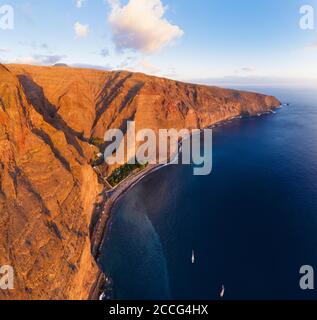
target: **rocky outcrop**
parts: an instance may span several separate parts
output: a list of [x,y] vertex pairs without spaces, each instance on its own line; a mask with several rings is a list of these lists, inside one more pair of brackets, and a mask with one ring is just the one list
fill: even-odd
[[107,128],[125,128],[126,120],[136,120],[137,129],[150,128],[157,130],[161,128],[203,128],[225,119],[245,113],[254,114],[268,110],[281,104],[275,98],[263,95],[189,84],[128,72],[111,72],[63,67],[38,67],[19,65],[0,65],[0,265],[13,265],[15,272],[15,289],[11,291],[0,290],[0,298],[13,299],[87,299],[99,270],[90,253],[90,239],[89,228],[96,199],[102,188],[96,173],[88,163],[96,149],[88,143],[91,136],[102,138]]

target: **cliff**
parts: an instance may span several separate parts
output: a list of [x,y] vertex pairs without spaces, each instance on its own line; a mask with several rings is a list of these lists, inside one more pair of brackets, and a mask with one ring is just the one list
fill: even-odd
[[102,137],[108,128],[124,128],[126,120],[135,120],[137,128],[151,128],[157,130],[161,128],[203,128],[225,119],[245,113],[256,114],[280,105],[279,101],[273,97],[257,94],[190,84],[123,71],[111,72],[63,67],[36,67],[24,65],[0,65],[0,265],[13,265],[15,272],[15,289],[11,291],[0,290],[0,299],[87,299],[99,269],[91,256],[89,227],[95,202],[103,187],[98,181],[96,173],[88,163],[96,149],[88,143],[91,137]]

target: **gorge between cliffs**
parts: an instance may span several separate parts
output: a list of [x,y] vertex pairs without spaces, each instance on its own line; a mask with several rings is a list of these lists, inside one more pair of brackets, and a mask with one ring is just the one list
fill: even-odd
[[92,248],[92,238],[96,230],[96,221],[102,217],[93,215],[99,205],[110,206],[103,197],[105,187],[103,178],[109,176],[113,169],[104,165],[96,170],[90,163],[99,149],[90,143],[93,137],[102,138],[106,130],[116,128],[124,129],[127,121],[135,120],[137,130],[149,128],[157,132],[160,128],[189,129],[204,129],[222,121],[243,115],[255,115],[267,112],[281,105],[275,97],[260,94],[185,83],[126,71],[104,71],[64,67],[39,67],[24,65],[0,65],[0,265],[12,265],[15,273],[15,290],[0,291],[0,299],[88,299],[100,274],[100,270],[95,260],[96,248]]

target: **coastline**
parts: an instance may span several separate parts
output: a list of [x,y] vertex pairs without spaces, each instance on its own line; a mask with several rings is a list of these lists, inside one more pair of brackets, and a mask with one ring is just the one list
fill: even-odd
[[[149,165],[147,168],[129,177],[128,177],[117,186],[109,191],[104,190],[102,193],[103,199],[101,206],[102,210],[99,217],[98,221],[95,226],[91,238],[91,251],[97,265],[104,239],[108,229],[112,211],[113,208],[123,195],[140,182],[144,178],[162,168],[171,165],[175,162],[176,158],[182,151],[182,140],[179,144],[179,149],[173,160],[166,164]],[[89,300],[99,300],[100,296],[106,287],[112,286],[112,280],[105,274],[99,268],[99,272],[96,278],[95,284],[91,290],[89,297]],[[210,129],[218,127],[235,120],[241,119],[244,117],[242,114],[221,120],[209,126]],[[257,117],[270,114],[275,114],[275,110],[280,109],[283,105],[281,104],[277,107],[273,107],[269,110],[260,114],[250,115],[248,117],[256,116]],[[113,287],[110,289],[113,294]]]
[[110,214],[111,210],[116,203],[129,189],[135,185],[145,177],[151,173],[155,171],[164,166],[165,165],[149,165],[147,168],[129,177],[119,184],[115,189],[108,191],[103,191],[103,196],[104,200],[102,213],[94,229],[93,234],[91,238],[91,243],[92,253],[95,258],[98,259],[101,247],[103,242],[103,238],[107,227],[106,224],[107,221],[110,216]]
[[[150,165],[145,169],[127,178],[114,189],[110,191],[106,191],[104,190],[102,194],[103,198],[102,205],[101,204],[102,211],[98,220],[94,228],[93,233],[91,237],[91,251],[94,258],[97,264],[100,255],[100,251],[102,247],[105,235],[107,234],[107,230],[111,216],[111,212],[113,208],[123,195],[136,185],[144,178],[154,172],[166,166],[159,164],[157,165]],[[89,296],[89,300],[98,300],[106,284],[111,280],[106,276],[100,269],[95,282]]]

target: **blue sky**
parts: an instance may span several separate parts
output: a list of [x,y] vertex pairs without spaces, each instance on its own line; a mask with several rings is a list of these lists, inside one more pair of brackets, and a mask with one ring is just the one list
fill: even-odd
[[303,30],[299,28],[300,15],[299,10],[302,5],[310,4],[317,11],[317,0],[197,0],[193,1],[177,0],[48,0],[0,0],[0,5],[10,4],[14,9],[14,30],[0,30],[0,61],[7,62],[41,64],[49,64],[60,62],[78,66],[92,66],[113,69],[126,69],[184,80],[209,83],[224,82],[240,83],[247,82],[267,82],[271,83],[317,81],[317,24],[314,30]]

